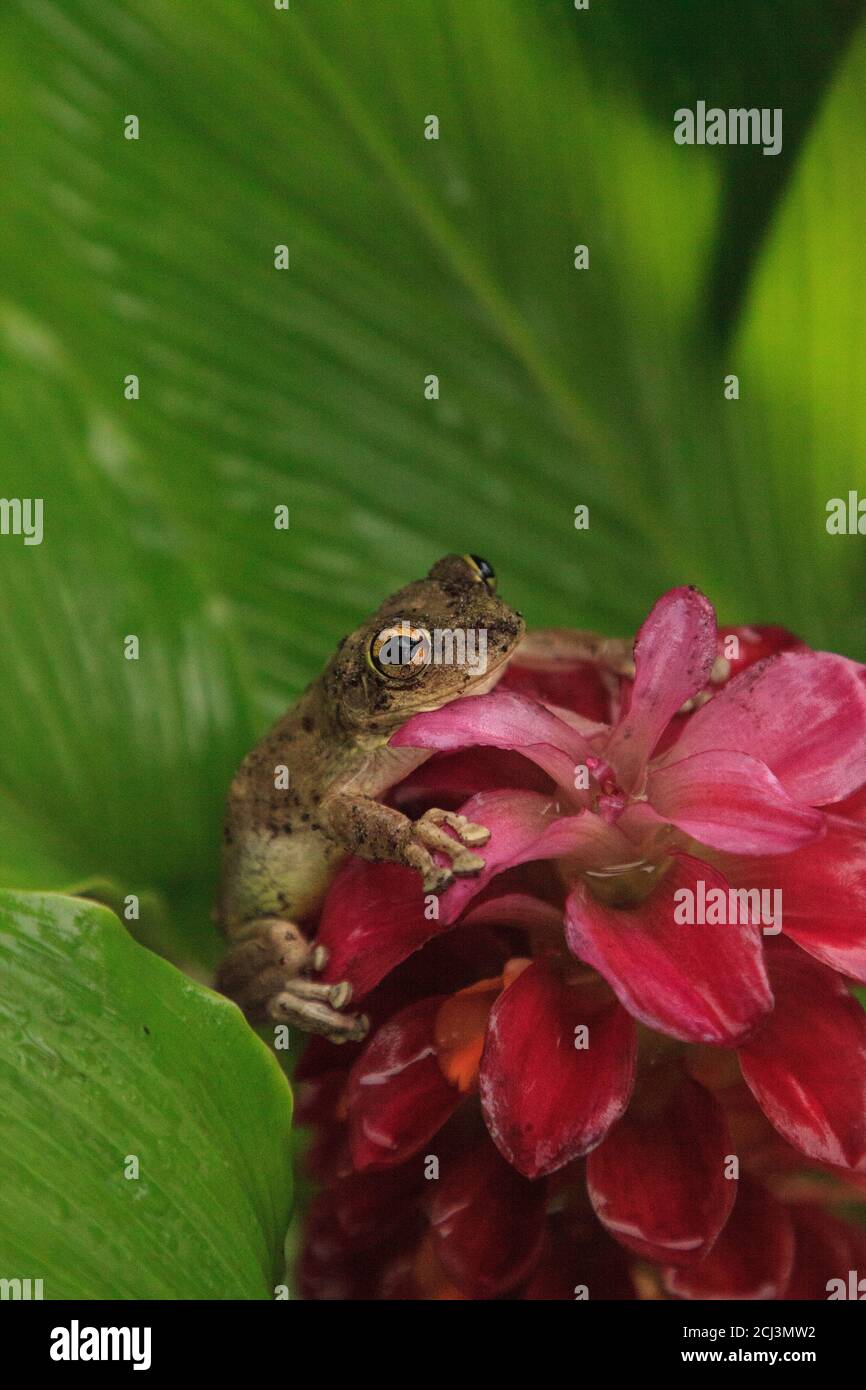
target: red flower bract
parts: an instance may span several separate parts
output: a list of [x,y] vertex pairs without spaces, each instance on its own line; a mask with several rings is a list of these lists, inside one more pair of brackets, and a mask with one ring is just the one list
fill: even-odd
[[[311,1164],[324,1186],[313,1208],[303,1267],[310,1296],[574,1298],[573,1286],[594,1284],[589,1297],[783,1298],[788,1287],[814,1288],[835,1258],[854,1258],[845,1223],[826,1224],[815,1204],[793,1218],[778,1190],[794,1168],[823,1169],[850,1196],[853,1172],[866,1170],[866,1016],[846,980],[866,981],[866,683],[862,669],[842,657],[811,651],[780,629],[717,629],[712,607],[698,591],[683,587],[660,598],[636,638],[633,680],[568,654],[562,633],[544,661],[544,634],[533,634],[532,663],[517,656],[496,689],[411,718],[391,743],[429,750],[429,759],[393,792],[394,803],[411,814],[439,804],[489,828],[482,873],[456,881],[438,900],[425,896],[413,870],[354,860],[342,868],[324,905],[318,936],[330,951],[327,979],[349,979],[374,1024],[367,1043],[342,1050],[315,1042],[300,1068],[300,1109],[318,1128]],[[380,1180],[385,1198],[374,1274],[358,1272],[373,1256],[340,1234],[346,1202],[370,1202]],[[725,1070],[707,1079],[707,1057],[740,1061],[743,1081]]]

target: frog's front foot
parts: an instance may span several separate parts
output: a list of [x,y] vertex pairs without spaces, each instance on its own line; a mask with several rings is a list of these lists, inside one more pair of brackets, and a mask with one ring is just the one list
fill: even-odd
[[360,1041],[368,1032],[369,1022],[365,1016],[353,1016],[341,1012],[352,996],[350,983],[324,984],[304,977],[303,972],[321,969],[326,962],[325,948],[311,944],[295,924],[275,917],[260,919],[248,925],[243,939],[229,951],[218,969],[216,985],[218,989],[236,1002],[253,1023],[269,1019],[322,1035],[335,1042]]
[[[485,860],[466,846],[484,845],[490,838],[489,830],[456,813],[433,807],[411,824],[407,837],[405,861],[421,873],[423,889],[427,893],[440,894],[452,881],[454,876],[464,876],[478,873],[484,868]],[[441,867],[433,857],[433,852],[440,852],[449,858],[451,866]],[[457,840],[445,832],[442,825],[447,825],[456,832]]]

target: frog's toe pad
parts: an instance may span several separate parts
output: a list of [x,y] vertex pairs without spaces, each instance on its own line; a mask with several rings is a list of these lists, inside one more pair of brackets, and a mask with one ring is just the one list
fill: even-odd
[[[369,1030],[370,1022],[366,1015],[353,1016],[339,1012],[339,1008],[322,998],[313,996],[301,987],[310,982],[298,981],[272,997],[267,1006],[268,1016],[274,1021],[288,1024],[304,1031],[320,1034],[335,1043],[363,1040]],[[343,1002],[348,1002],[351,991],[348,981],[336,986],[318,986],[323,990],[330,991],[329,999],[341,997],[336,991],[343,991]]]
[[296,924],[273,916],[247,924],[244,937],[227,954],[217,972],[217,988],[234,1000],[252,1022],[268,1019],[288,1023],[303,1030],[320,1033],[334,1041],[358,1040],[365,1035],[368,1025],[364,1020],[341,1012],[350,1001],[353,989],[348,981],[324,983],[304,977],[300,971],[321,970],[327,962],[327,950],[322,946],[312,946]]
[[[440,888],[432,886],[432,874],[427,874],[424,881],[425,891],[441,892],[450,883],[452,875],[463,876],[476,874],[484,868],[485,860],[465,846],[486,843],[491,833],[486,828],[475,824],[455,813],[434,808],[423,814],[413,826],[415,842],[424,847],[429,854],[438,853],[447,857],[450,862],[450,868],[437,870],[443,877]],[[448,826],[459,839],[447,833],[443,826]]]
[[490,838],[490,831],[482,825],[472,822],[466,817],[458,813],[437,808],[431,808],[420,819],[417,824],[446,825],[454,831],[460,841],[467,846],[482,845],[487,843]]

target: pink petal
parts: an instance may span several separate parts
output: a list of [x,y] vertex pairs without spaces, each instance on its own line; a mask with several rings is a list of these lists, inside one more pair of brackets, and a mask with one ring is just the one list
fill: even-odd
[[[729,671],[728,679],[732,679],[743,670],[770,656],[789,649],[806,649],[806,644],[789,630],[772,624],[719,627],[717,638],[718,656],[727,659]],[[740,654],[735,657],[726,655],[726,647],[730,650],[728,639],[736,636]]]
[[816,845],[799,852],[779,856],[725,860],[721,866],[732,885],[780,892],[783,932],[808,953],[843,974],[866,984],[866,833],[861,826],[848,825],[831,817],[826,833]]
[[516,926],[533,931],[546,930],[561,934],[563,927],[563,916],[561,908],[529,894],[517,893],[505,893],[482,900],[474,905],[463,916],[462,925],[490,924],[496,926]]
[[646,1258],[667,1264],[693,1263],[706,1256],[727,1221],[736,1195],[736,1182],[725,1177],[725,1161],[732,1147],[722,1111],[712,1094],[690,1078],[675,1074],[647,1077],[648,1097],[640,1096],[587,1160],[587,1187],[595,1212],[614,1238]]
[[791,799],[774,775],[764,764],[744,753],[713,751],[687,757],[650,770],[646,793],[654,810],[694,839],[717,849],[749,854],[783,853],[798,848],[819,836],[824,824],[823,814]]
[[322,978],[328,982],[348,980],[358,1001],[398,964],[456,922],[465,908],[497,874],[513,866],[536,859],[582,854],[590,863],[607,857],[611,843],[618,843],[617,832],[589,812],[561,817],[557,803],[549,796],[531,792],[505,790],[480,793],[462,806],[461,812],[489,829],[492,837],[480,850],[486,866],[478,875],[457,879],[439,899],[438,916],[433,916],[415,869],[352,858],[340,869],[327,895],[316,940],[327,947],[330,956]]
[[474,747],[454,753],[434,754],[393,789],[389,798],[393,805],[409,814],[416,814],[408,807],[438,805],[451,809],[482,790],[523,789],[542,792],[549,791],[553,785],[550,778],[538,767],[518,753],[491,748]]
[[665,1275],[665,1285],[669,1293],[689,1300],[772,1300],[783,1296],[791,1276],[795,1249],[794,1235],[789,1211],[753,1180],[743,1176],[737,1184],[737,1198],[727,1224],[707,1257],[697,1265],[669,1269]]
[[441,897],[441,916],[444,923],[454,922],[469,902],[477,896],[494,876],[509,868],[535,860],[569,857],[591,866],[609,861],[612,847],[620,848],[621,839],[615,827],[610,827],[589,811],[560,816],[558,804],[551,797],[527,792],[504,790],[481,793],[461,806],[461,814],[491,830],[491,838],[480,850],[486,867],[476,876],[457,879]]
[[393,1167],[413,1155],[439,1130],[461,1102],[460,1092],[446,1080],[438,1064],[434,1036],[435,1020],[442,1003],[441,995],[412,1005],[396,1014],[376,1031],[350,1072],[347,1099],[350,1145],[356,1170]]
[[866,826],[866,785],[848,797],[833,806],[833,814],[837,817],[844,818],[862,826]]
[[781,654],[742,672],[691,717],[673,749],[666,756],[669,761],[701,752],[721,749],[746,752],[766,763],[792,798],[812,806],[839,801],[866,782],[866,688],[852,662],[827,653],[798,650]]
[[862,1229],[856,1230],[818,1206],[799,1206],[792,1211],[796,1240],[795,1266],[785,1296],[785,1300],[827,1300],[830,1280],[842,1280],[847,1292],[849,1284],[849,1271],[862,1269],[860,1262],[866,1253],[866,1233]]
[[[549,965],[537,959],[498,998],[491,1011],[479,1077],[482,1108],[488,1129],[501,1154],[527,1178],[549,1173],[594,1147],[624,1110],[633,1086],[637,1035],[633,1021],[606,992],[601,996],[596,983],[569,984]],[[579,1026],[587,1027],[586,1046],[578,1049],[576,1031]]]
[[594,743],[601,736],[608,737],[611,731],[610,724],[591,721],[576,712],[565,707],[548,702],[544,706],[547,711],[576,731],[586,739]]
[[[546,705],[557,705],[574,711],[584,718],[597,723],[610,722],[610,695],[596,666],[589,662],[557,661],[554,656],[546,662],[539,658],[530,663],[525,663],[520,650],[508,665],[497,689],[515,691]],[[534,631],[533,638],[538,639],[544,635]]]
[[486,1140],[455,1160],[449,1161],[439,1182],[429,1184],[436,1189],[430,1204],[430,1222],[436,1238],[436,1252],[446,1274],[465,1294],[478,1299],[490,1299],[511,1289],[528,1275],[539,1255],[543,1241],[546,1193],[544,1181],[530,1183],[504,1161],[490,1142]]
[[326,1239],[332,1253],[340,1246],[348,1253],[366,1256],[406,1226],[411,1227],[415,1218],[415,1200],[424,1181],[421,1165],[408,1165],[385,1172],[355,1173],[317,1193],[312,1202],[308,1218],[317,1229],[314,1235]]
[[447,751],[478,745],[519,751],[538,765],[565,788],[574,789],[574,768],[593,754],[593,745],[576,730],[535,702],[522,695],[504,689],[486,695],[472,696],[453,701],[435,710],[413,716],[391,737],[390,746],[428,748]]
[[746,925],[684,925],[675,921],[675,892],[686,889],[697,896],[699,880],[704,882],[706,892],[728,888],[726,880],[706,863],[678,853],[668,873],[640,905],[628,909],[608,907],[595,899],[583,882],[571,893],[566,906],[567,938],[573,953],[599,971],[608,981],[626,1010],[649,1027],[687,1042],[734,1044],[746,1037],[773,1004],[764,963],[760,928]]
[[352,985],[355,1001],[360,1000],[397,965],[451,924],[425,915],[425,900],[419,875],[414,869],[384,863],[370,863],[353,857],[338,871],[326,898],[317,934],[317,942],[327,947],[329,958],[322,977],[326,982],[348,981]]
[[574,1301],[579,1291],[585,1290],[590,1301],[632,1301],[637,1298],[630,1274],[631,1259],[622,1248],[610,1239],[598,1224],[582,1214],[554,1211],[548,1214],[544,1248],[537,1264],[523,1289],[521,1297],[529,1301]]
[[744,1078],[773,1126],[795,1147],[813,1159],[854,1169],[866,1169],[866,1013],[841,979],[792,947],[783,944],[768,954],[775,999],[774,1011],[740,1050],[740,1062]]
[[701,593],[691,586],[670,590],[658,600],[640,630],[635,645],[636,674],[628,711],[618,725],[605,749],[605,758],[615,770],[621,787],[629,792],[639,785],[645,765],[666,726],[682,705],[705,685],[716,658],[715,609]]

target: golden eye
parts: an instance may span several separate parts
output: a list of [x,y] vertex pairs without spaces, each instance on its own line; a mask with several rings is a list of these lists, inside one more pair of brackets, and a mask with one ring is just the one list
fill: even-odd
[[422,627],[414,627],[406,621],[381,630],[370,642],[367,655],[369,664],[380,675],[389,679],[407,680],[415,676],[431,662],[432,646],[429,631]]
[[491,593],[496,591],[496,576],[492,565],[482,557],[472,554],[468,554],[463,557],[478,580],[484,583]]

